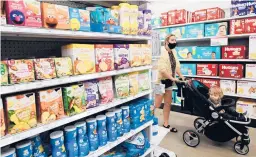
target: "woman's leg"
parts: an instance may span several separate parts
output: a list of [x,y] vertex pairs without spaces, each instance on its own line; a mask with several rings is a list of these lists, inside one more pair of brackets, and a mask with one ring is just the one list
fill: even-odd
[[163,99],[163,95],[161,94],[155,94],[155,108],[159,108],[161,106]]
[[172,100],[172,90],[165,90],[164,99],[164,106],[163,110],[164,120],[164,126],[168,126],[169,124],[169,118],[171,106]]

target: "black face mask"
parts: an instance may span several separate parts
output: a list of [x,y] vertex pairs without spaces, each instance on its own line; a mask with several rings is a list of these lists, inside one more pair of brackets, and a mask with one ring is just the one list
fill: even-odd
[[174,49],[176,47],[176,43],[168,43],[168,47],[171,49]]

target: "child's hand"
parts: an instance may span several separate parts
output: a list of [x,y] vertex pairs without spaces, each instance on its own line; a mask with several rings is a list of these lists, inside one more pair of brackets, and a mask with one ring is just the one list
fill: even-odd
[[221,113],[225,113],[225,110],[223,109],[219,112]]

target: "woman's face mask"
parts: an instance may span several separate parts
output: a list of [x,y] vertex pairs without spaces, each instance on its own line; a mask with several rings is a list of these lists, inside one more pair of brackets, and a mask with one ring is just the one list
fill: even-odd
[[175,48],[177,44],[175,43],[168,43],[168,47],[171,49],[174,49]]

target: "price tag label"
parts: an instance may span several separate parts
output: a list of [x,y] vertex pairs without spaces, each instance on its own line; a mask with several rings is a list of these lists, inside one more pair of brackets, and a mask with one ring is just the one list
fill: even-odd
[[228,45],[228,38],[226,37],[217,37],[215,38],[211,38],[211,46],[223,46]]

